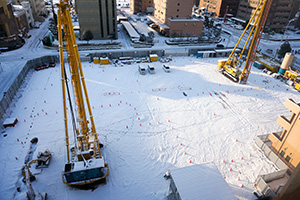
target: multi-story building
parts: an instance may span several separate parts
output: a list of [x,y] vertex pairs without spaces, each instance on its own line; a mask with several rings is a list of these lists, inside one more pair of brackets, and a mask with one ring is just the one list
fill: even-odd
[[154,16],[152,20],[159,26],[159,31],[164,33],[169,36],[175,37],[176,36],[200,36],[203,29],[203,21],[196,19],[191,18],[193,4],[194,0],[164,0],[166,1],[158,0],[154,0]]
[[293,170],[300,162],[300,103],[295,103],[292,99],[288,99],[284,105],[291,113],[291,117],[287,118],[283,116],[278,117],[277,122],[282,128],[284,130],[280,133],[272,133],[269,135],[269,139],[271,142],[271,150],[275,152],[285,163],[288,166]]
[[153,8],[153,0],[130,0],[130,12],[134,14],[141,12],[144,13],[148,13],[150,9],[148,8]]
[[18,33],[18,29],[17,25],[16,20],[13,13],[13,9],[11,4],[7,4],[5,0],[0,0],[0,37],[7,37]]
[[[224,17],[225,14],[228,6],[228,14],[231,14],[232,16],[236,16],[238,8],[239,2],[240,0],[200,0],[199,4],[199,8],[209,9],[207,10],[213,12],[219,17]],[[244,0],[241,0],[242,1]]]
[[19,31],[19,33],[21,33],[25,36],[28,32],[29,31],[29,27],[26,15],[26,11],[25,10],[21,8],[22,9],[16,9],[14,5],[14,15],[16,19]]
[[44,21],[44,17],[47,15],[47,11],[45,6],[45,2],[44,0],[6,0],[9,2],[15,4],[20,4],[25,1],[27,2],[29,1],[32,10],[32,14],[35,21]]
[[30,27],[33,27],[34,25],[34,23],[33,12],[31,8],[30,3],[29,1],[23,1],[22,3],[21,1],[22,8],[25,9],[26,13],[27,20]]
[[90,30],[93,34],[94,39],[117,39],[117,22],[116,1],[114,0],[76,0],[76,4],[78,15],[80,30],[81,34],[86,30]]
[[[283,28],[288,24],[289,20],[295,16],[297,9],[293,8],[293,7],[297,5],[299,6],[299,0],[273,0],[273,1],[269,14],[266,24],[266,28],[267,27],[275,31],[282,31]],[[241,0],[239,6],[237,14],[237,17],[244,20],[249,20],[253,14],[259,3],[259,0]]]

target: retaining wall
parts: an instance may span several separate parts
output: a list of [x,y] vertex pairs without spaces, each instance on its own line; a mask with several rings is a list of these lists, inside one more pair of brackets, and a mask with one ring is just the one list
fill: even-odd
[[10,87],[4,94],[0,101],[0,117],[1,121],[14,98],[21,85],[22,85],[29,71],[33,69],[36,65],[40,65],[45,63],[54,62],[59,62],[58,56],[44,56],[42,57],[33,59],[26,62],[26,63]]

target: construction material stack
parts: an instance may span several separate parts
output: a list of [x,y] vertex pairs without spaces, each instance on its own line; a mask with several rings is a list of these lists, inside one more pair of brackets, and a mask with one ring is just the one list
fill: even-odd
[[[96,131],[93,117],[86,86],[76,41],[70,14],[70,6],[68,0],[59,0],[57,16],[58,22],[58,31],[61,71],[64,114],[65,133],[66,139],[67,159],[62,176],[63,182],[68,185],[86,185],[101,181],[105,181],[109,173],[108,164],[105,162],[100,150],[100,145]],[[74,144],[70,146],[70,142],[68,127],[67,102],[69,103],[69,107],[74,135]],[[64,41],[68,58],[69,71],[65,65],[63,54],[63,32],[64,34]],[[86,110],[87,109],[89,117],[89,122]],[[71,83],[70,83],[66,80],[71,80]],[[68,89],[72,86],[72,90]]]

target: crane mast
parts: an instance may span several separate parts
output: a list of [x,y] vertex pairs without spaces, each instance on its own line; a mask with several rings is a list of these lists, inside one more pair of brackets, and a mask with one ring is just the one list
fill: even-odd
[[[88,95],[83,72],[80,59],[70,14],[70,6],[68,0],[61,0],[58,4],[57,18],[58,24],[58,34],[61,69],[61,75],[63,99],[66,149],[67,149],[67,162],[66,162],[63,174],[63,182],[68,185],[84,185],[93,183],[97,181],[103,180],[105,181],[109,173],[108,164],[104,162],[104,159],[101,153],[100,146],[97,134]],[[70,147],[67,114],[67,99],[70,104],[70,109],[73,120],[74,146]],[[69,65],[69,73],[71,77],[71,84],[74,98],[71,98],[68,83],[67,72],[64,61],[63,48],[63,40],[64,42]],[[87,108],[90,121],[88,121],[85,107]],[[75,107],[71,106],[75,103]],[[76,121],[75,118],[75,114],[76,112]]]
[[[244,84],[247,82],[250,72],[252,64],[254,60],[257,48],[268,16],[273,0],[260,0],[255,10],[246,27],[235,46],[228,59],[226,60],[220,60],[218,64],[218,68],[223,74],[227,76],[231,79],[242,84]],[[236,52],[238,46],[250,25],[253,25],[250,31],[246,41],[241,52],[239,53]],[[244,57],[245,63],[242,72],[240,69],[242,65],[244,52],[248,54]],[[248,43],[249,45],[247,49]]]

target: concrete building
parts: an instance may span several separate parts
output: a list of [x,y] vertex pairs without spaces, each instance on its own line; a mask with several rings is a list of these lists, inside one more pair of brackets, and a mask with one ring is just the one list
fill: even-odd
[[288,99],[284,105],[291,113],[291,117],[288,119],[284,116],[278,117],[277,122],[282,128],[282,131],[277,132],[269,134],[262,135],[258,135],[255,140],[255,144],[274,165],[276,165],[279,170],[269,174],[259,175],[255,181],[255,186],[261,193],[267,197],[271,196],[276,197],[271,199],[277,200],[298,199],[300,192],[300,164],[299,166],[300,160],[300,103],[295,103],[292,99]]
[[200,0],[199,5],[200,10],[202,7],[202,10],[208,8],[208,11],[214,12],[215,13],[217,17],[224,17],[228,6],[228,14],[231,14],[232,16],[236,16],[240,0]]
[[29,27],[26,15],[26,11],[21,7],[21,9],[16,9],[14,5],[14,15],[16,19],[18,27],[19,33],[21,33],[25,36],[29,31]]
[[154,3],[153,0],[130,0],[130,12],[134,14],[141,12],[142,13],[148,13],[152,11],[153,11],[153,7]]
[[117,39],[117,22],[116,1],[114,0],[76,0],[80,30],[81,36],[85,30],[89,30],[93,33],[94,39]]
[[5,0],[0,0],[0,37],[8,37],[15,34],[18,34],[18,29],[16,20],[13,13],[13,8],[11,4],[7,4]]
[[[294,6],[299,6],[299,0],[274,0],[272,4],[268,18],[266,24],[266,28],[269,28],[277,32],[282,31],[288,23],[290,19],[294,17],[297,11]],[[244,20],[248,20],[250,19],[259,3],[259,0],[241,0],[239,6],[237,14],[237,17]]]
[[34,23],[33,12],[31,8],[30,3],[29,1],[23,1],[22,3],[21,1],[22,8],[25,9],[26,13],[27,20],[30,27],[33,27],[34,25]]
[[159,32],[164,33],[168,36],[174,37],[179,36],[200,36],[203,29],[203,21],[196,19],[192,19],[191,17],[193,5],[194,0],[168,0],[164,1],[160,0],[154,0],[154,16],[149,18],[158,25]]
[[292,169],[296,168],[300,161],[300,103],[295,103],[291,98],[285,102],[284,106],[292,113],[290,118],[288,120],[285,116],[281,116],[277,119],[277,123],[284,129],[281,133],[272,133],[269,135],[269,139],[272,143],[271,146],[271,150],[275,152],[285,163],[288,166]]
[[45,5],[45,1],[43,0],[7,0],[10,2],[14,4],[19,4],[21,5],[23,1],[27,2],[29,1],[32,10],[32,14],[35,21],[40,21],[40,22],[44,21],[44,17],[47,15],[48,15]]

